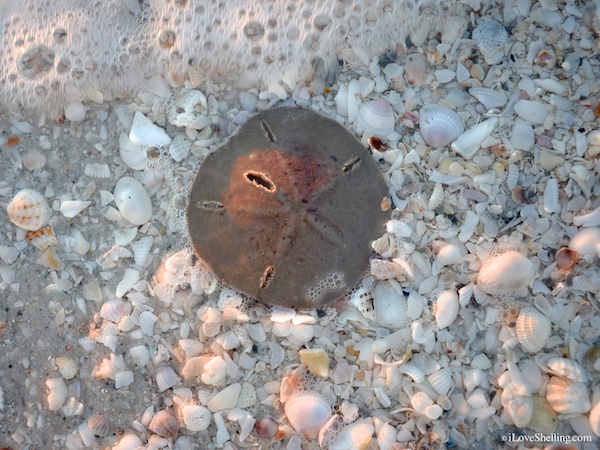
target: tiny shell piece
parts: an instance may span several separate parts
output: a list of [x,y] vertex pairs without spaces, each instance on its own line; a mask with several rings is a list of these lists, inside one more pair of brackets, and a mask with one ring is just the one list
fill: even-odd
[[303,349],[299,351],[300,358],[303,363],[308,367],[309,371],[315,375],[326,379],[329,375],[329,359],[327,353],[323,349],[317,348],[312,349]]
[[431,104],[421,108],[419,112],[419,125],[421,133],[426,142],[432,147],[442,147],[448,145],[458,138],[464,131],[464,127],[461,119],[455,112],[448,108],[435,104]]
[[105,179],[110,177],[110,170],[108,164],[104,163],[87,163],[84,171],[87,176],[94,178]]
[[308,439],[316,439],[320,430],[330,418],[332,414],[330,405],[324,397],[315,392],[301,392],[294,392],[286,401],[284,405],[284,409],[287,417],[292,427],[300,434]]
[[492,65],[498,64],[504,57],[504,47],[508,39],[508,33],[504,27],[497,22],[489,21],[481,24],[473,30],[472,37],[475,41],[479,49],[487,64]]
[[49,391],[47,398],[50,411],[56,411],[60,409],[66,400],[68,395],[68,390],[66,384],[62,378],[51,378],[46,381],[46,385]]
[[551,323],[549,318],[533,307],[526,307],[521,310],[517,319],[515,330],[519,341],[524,350],[531,353],[537,353],[544,347],[551,333]]
[[112,449],[113,450],[134,450],[139,448],[143,446],[141,439],[136,435],[132,433],[126,433]]
[[452,143],[451,148],[466,159],[469,159],[475,155],[483,142],[494,130],[498,123],[498,117],[493,117],[476,125],[463,133]]
[[395,120],[394,114],[392,108],[388,102],[382,99],[376,99],[365,103],[360,107],[357,118],[357,126],[361,127],[363,130],[375,136],[382,138],[386,136],[394,130]]
[[26,230],[33,231],[40,229],[47,224],[51,214],[51,210],[44,196],[40,193],[31,189],[24,189],[16,194],[7,207],[7,212],[10,219],[15,225]]
[[481,87],[473,87],[469,89],[469,94],[475,98],[487,109],[491,109],[498,108],[502,106],[507,102],[507,98],[503,93],[496,91],[492,89]]
[[186,427],[190,431],[194,432],[206,430],[209,427],[212,415],[209,409],[200,405],[185,405],[181,410],[181,414]]
[[134,178],[125,176],[121,178],[117,183],[114,190],[114,199],[118,209],[124,219],[134,225],[142,225],[150,220],[152,216],[152,203],[149,194],[141,183]]
[[60,356],[56,358],[55,362],[62,376],[67,380],[73,379],[77,375],[78,371],[78,365],[76,361],[72,358],[68,356]]
[[421,53],[408,54],[404,63],[404,78],[412,87],[419,87],[425,83],[427,76],[427,60],[425,55]]
[[213,413],[221,410],[228,409],[235,407],[238,401],[241,392],[242,386],[238,383],[233,383],[222,390],[209,400],[207,404],[208,409]]
[[484,292],[490,295],[525,295],[528,289],[535,277],[535,269],[531,261],[521,254],[513,250],[510,250],[500,255],[485,261],[478,273],[477,280],[478,287]]
[[156,378],[156,382],[160,392],[163,392],[179,383],[180,379],[175,372],[172,367],[168,366],[162,366],[157,369]]
[[188,157],[192,144],[186,137],[182,135],[177,135],[173,140],[169,148],[169,152],[171,156],[176,162],[180,162]]
[[62,203],[60,207],[60,211],[65,217],[69,218],[73,218],[76,216],[86,208],[92,203],[91,201],[71,200],[67,200]]
[[163,437],[174,437],[177,433],[179,426],[177,419],[172,415],[165,410],[161,410],[156,413],[153,417],[148,426],[149,430]]

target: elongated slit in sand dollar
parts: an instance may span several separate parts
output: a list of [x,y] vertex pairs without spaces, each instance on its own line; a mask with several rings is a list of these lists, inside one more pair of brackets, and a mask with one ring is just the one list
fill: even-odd
[[385,182],[377,165],[355,138],[339,124],[307,109],[293,108],[278,108],[265,111],[248,120],[226,144],[205,159],[198,172],[191,191],[187,218],[192,244],[197,255],[224,283],[262,302],[301,308],[319,307],[342,296],[359,281],[366,271],[371,250],[370,243],[382,234],[390,213],[381,211],[380,203],[387,193]]

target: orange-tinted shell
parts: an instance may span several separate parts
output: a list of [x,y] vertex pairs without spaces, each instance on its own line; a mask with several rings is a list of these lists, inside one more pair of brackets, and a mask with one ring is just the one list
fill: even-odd
[[7,207],[7,212],[10,219],[14,224],[21,228],[31,231],[38,230],[47,224],[51,214],[51,210],[44,196],[40,193],[31,189],[24,189],[16,194]]

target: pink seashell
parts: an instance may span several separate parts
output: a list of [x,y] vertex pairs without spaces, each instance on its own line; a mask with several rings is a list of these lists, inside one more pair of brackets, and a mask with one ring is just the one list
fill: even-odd
[[172,437],[176,435],[179,428],[179,424],[176,418],[165,410],[161,410],[156,413],[153,417],[148,426],[148,429],[154,433],[159,435],[163,437]]
[[569,273],[571,270],[577,263],[579,255],[576,251],[565,247],[563,247],[557,252],[555,257],[559,271],[562,273]]
[[16,194],[7,207],[7,212],[10,219],[15,225],[26,230],[33,231],[40,229],[47,224],[51,214],[51,210],[44,196],[40,193],[34,190],[28,189],[24,189]]
[[427,144],[433,147],[442,147],[448,145],[458,138],[464,131],[464,127],[460,118],[456,113],[448,108],[438,105],[432,104],[422,107],[419,113],[419,124],[421,133]]

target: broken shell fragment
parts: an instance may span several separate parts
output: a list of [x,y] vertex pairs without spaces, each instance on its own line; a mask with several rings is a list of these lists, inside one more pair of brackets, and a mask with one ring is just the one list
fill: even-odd
[[498,23],[493,21],[489,21],[481,24],[473,30],[472,36],[487,64],[492,65],[500,63],[504,57],[504,47],[508,39],[508,33],[504,27]]
[[329,375],[329,359],[327,353],[323,349],[317,348],[312,349],[303,349],[299,351],[300,359],[307,367],[309,371],[315,375],[326,379]]
[[49,391],[47,396],[48,406],[51,411],[58,411],[62,406],[66,400],[68,395],[68,390],[66,384],[62,378],[51,378],[46,381],[46,385]]
[[564,414],[583,414],[588,412],[591,408],[587,389],[585,384],[567,379],[567,378],[555,376],[551,378],[546,388],[546,399],[550,405],[557,413]]

